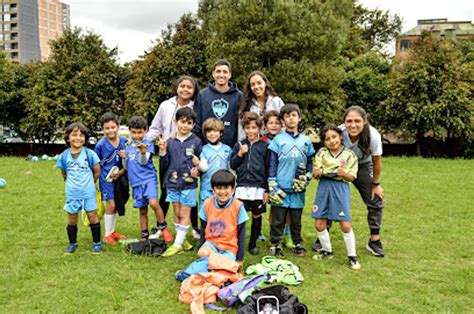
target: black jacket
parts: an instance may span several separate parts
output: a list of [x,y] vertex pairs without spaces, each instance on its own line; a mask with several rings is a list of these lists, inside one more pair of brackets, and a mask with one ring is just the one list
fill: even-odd
[[230,165],[232,169],[236,171],[237,175],[237,186],[256,187],[267,189],[267,185],[269,166],[269,161],[268,144],[261,140],[259,140],[253,144],[250,144],[248,140],[246,139],[241,142],[249,146],[249,150],[241,159],[238,155],[240,148],[239,142],[235,145],[232,152]]

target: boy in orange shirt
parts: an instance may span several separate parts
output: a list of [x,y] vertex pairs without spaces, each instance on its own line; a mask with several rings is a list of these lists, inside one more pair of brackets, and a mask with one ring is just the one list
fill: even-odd
[[199,216],[201,220],[201,246],[198,252],[198,257],[206,257],[215,252],[228,256],[231,260],[235,260],[241,264],[244,258],[245,252],[245,230],[246,222],[249,218],[244,206],[238,199],[234,198],[235,186],[236,184],[235,177],[229,170],[219,170],[211,177],[211,184],[214,194],[214,196],[206,200],[203,206],[199,212]]

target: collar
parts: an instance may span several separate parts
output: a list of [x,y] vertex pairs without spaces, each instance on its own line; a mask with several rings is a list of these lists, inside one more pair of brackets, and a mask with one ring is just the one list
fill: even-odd
[[299,133],[295,135],[295,133],[287,130],[284,131],[289,135],[294,138],[296,138],[302,133]]
[[216,208],[220,209],[224,209],[228,208],[233,201],[234,200],[234,196],[232,195],[228,202],[223,206],[221,206],[218,202],[216,197],[214,197],[214,203],[216,207]]

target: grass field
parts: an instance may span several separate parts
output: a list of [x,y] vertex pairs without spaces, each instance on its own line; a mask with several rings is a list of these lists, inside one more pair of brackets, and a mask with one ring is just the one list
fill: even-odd
[[[303,285],[289,288],[309,307],[311,313],[320,312],[474,312],[474,233],[471,228],[474,221],[474,162],[470,160],[455,160],[408,158],[385,158],[382,182],[386,196],[386,204],[382,237],[387,256],[383,259],[372,257],[365,249],[368,234],[366,211],[356,191],[352,190],[353,223],[362,270],[357,273],[346,268],[345,250],[340,232],[336,227],[331,232],[335,258],[329,261],[313,261],[310,254],[303,258],[298,258],[288,251],[287,258],[299,265],[305,278]],[[62,208],[64,200],[64,187],[62,179],[52,161],[33,163],[17,158],[2,157],[0,161],[0,176],[8,181],[8,186],[0,191],[0,312],[142,312],[189,313],[189,306],[178,302],[179,282],[174,279],[174,273],[189,263],[195,256],[195,252],[185,253],[169,259],[160,259],[131,256],[122,247],[106,247],[102,255],[92,256],[90,230],[80,223],[78,236],[79,250],[72,256],[64,256],[63,251],[67,244],[66,228],[66,215]],[[310,213],[317,183],[312,182],[307,195],[303,229],[304,244],[308,250],[316,237]],[[118,221],[118,231],[133,237],[139,237],[138,214],[129,204],[127,215]],[[259,261],[260,257],[246,255],[245,266]],[[260,243],[261,250],[266,252],[267,244]],[[268,223],[264,223],[265,232],[268,236]]]

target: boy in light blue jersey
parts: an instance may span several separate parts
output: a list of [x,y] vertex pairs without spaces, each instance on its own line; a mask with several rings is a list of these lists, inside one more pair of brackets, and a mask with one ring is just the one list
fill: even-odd
[[128,122],[132,143],[126,146],[124,160],[124,168],[127,170],[130,184],[132,188],[133,202],[133,206],[140,209],[140,218],[141,240],[145,240],[149,238],[148,223],[148,204],[152,207],[156,217],[158,230],[152,237],[158,239],[161,234],[166,242],[172,242],[173,238],[167,226],[163,212],[158,202],[158,186],[156,170],[152,158],[154,154],[154,147],[151,141],[145,139],[145,134],[147,130],[147,122],[143,117],[134,116]]
[[272,244],[270,251],[272,254],[280,257],[284,255],[282,250],[279,245],[285,224],[287,214],[290,214],[291,227],[290,225],[292,239],[294,243],[294,251],[297,256],[304,256],[306,251],[301,245],[301,217],[305,199],[305,190],[312,176],[312,158],[315,153],[312,143],[308,137],[299,132],[299,123],[301,120],[301,115],[299,107],[294,104],[286,104],[281,108],[280,115],[280,119],[285,125],[285,131],[275,137],[269,146],[270,154],[270,166],[268,184],[269,184],[270,200],[272,204],[271,214],[272,218],[271,225],[270,239]]
[[65,129],[65,141],[69,147],[61,155],[57,162],[56,167],[60,169],[65,180],[66,202],[63,209],[68,213],[69,218],[67,228],[69,244],[65,251],[66,254],[73,254],[77,249],[77,231],[78,213],[82,209],[86,212],[89,220],[93,241],[93,253],[102,253],[102,244],[100,241],[100,222],[97,215],[97,204],[95,194],[95,184],[100,174],[99,158],[95,152],[85,147],[89,137],[87,128],[82,123],[73,123]]
[[224,132],[224,127],[223,122],[215,118],[208,118],[203,125],[203,135],[209,144],[204,145],[200,157],[200,161],[198,169],[201,173],[200,180],[200,209],[202,212],[205,200],[214,196],[211,184],[211,176],[217,171],[222,169],[227,170],[229,169],[230,157],[233,150],[227,145],[222,143],[220,140]]

